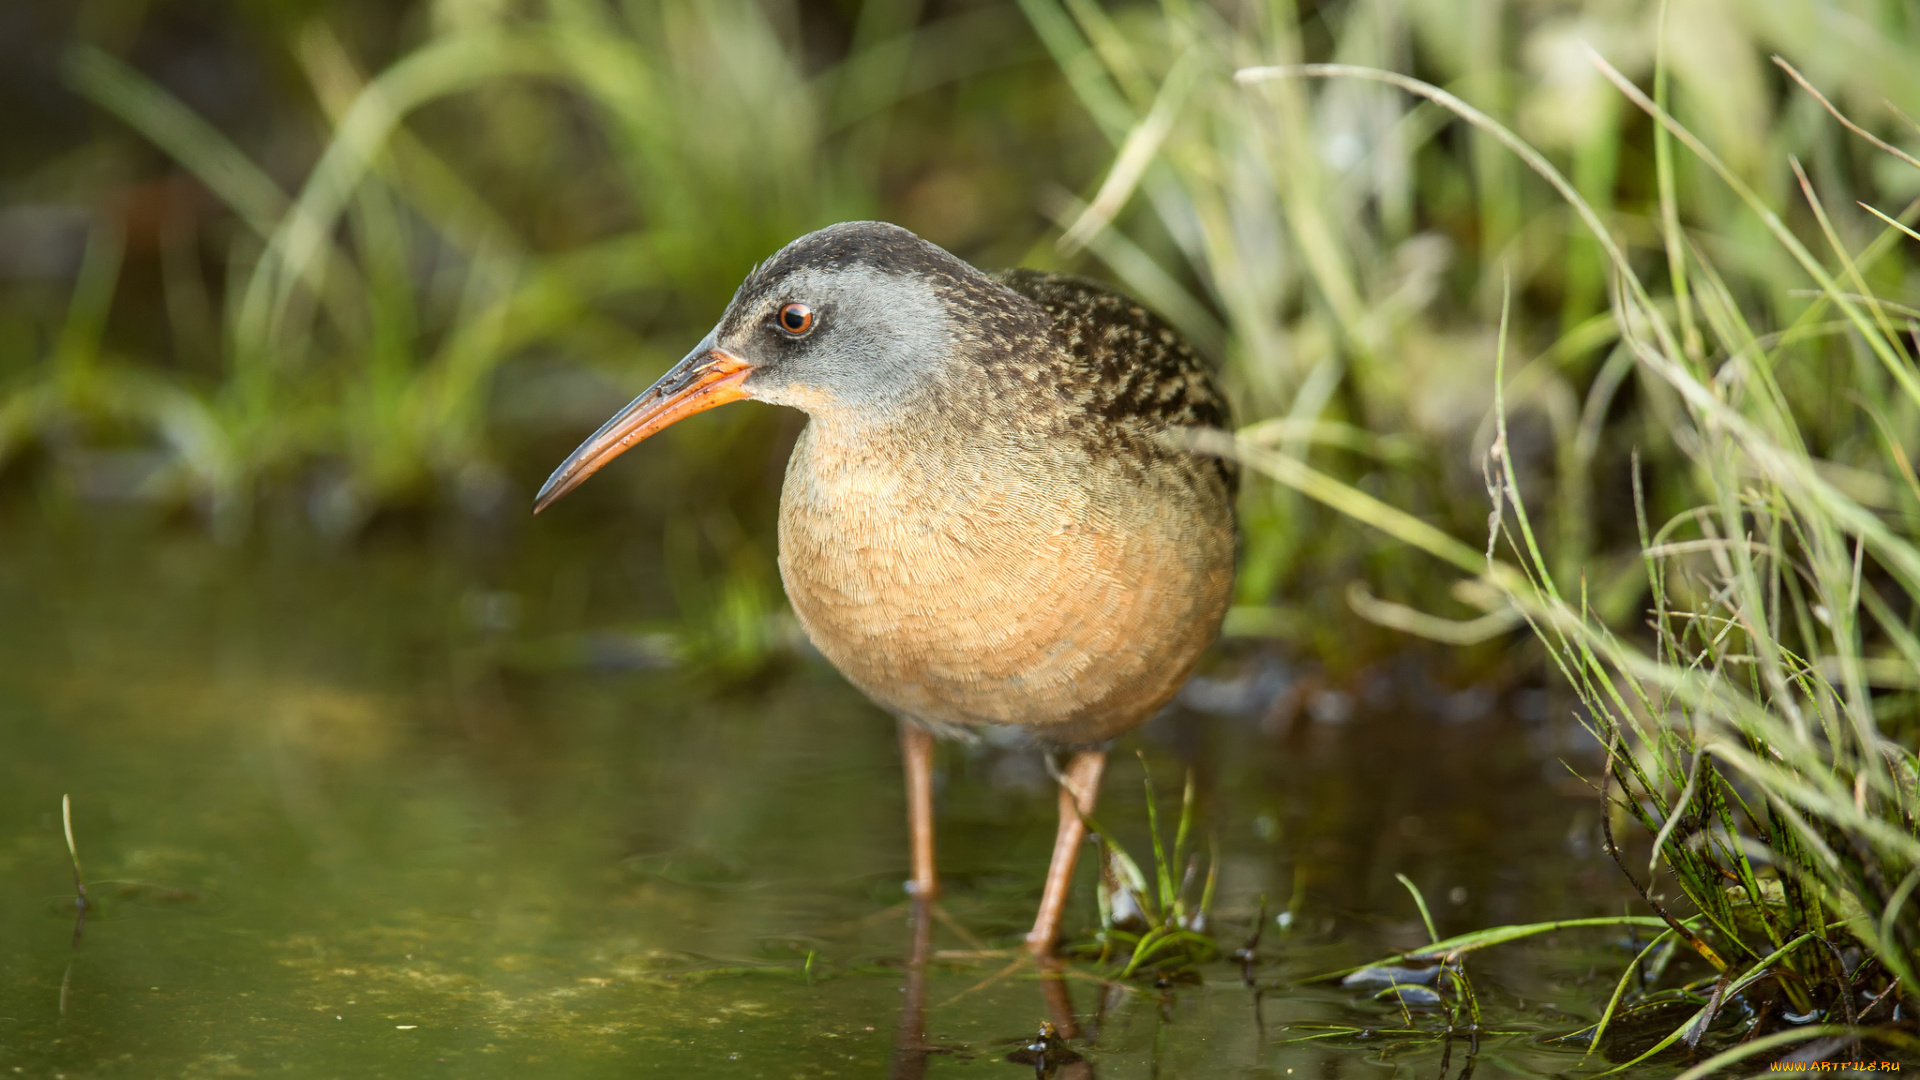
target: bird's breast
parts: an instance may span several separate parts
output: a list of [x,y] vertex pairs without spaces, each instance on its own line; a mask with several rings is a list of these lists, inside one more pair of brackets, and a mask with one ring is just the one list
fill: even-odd
[[910,445],[876,453],[873,439],[837,439],[811,423],[794,450],[782,494],[779,539],[781,576],[794,610],[817,648],[870,697],[897,713],[941,726],[1017,725],[1062,742],[1095,742],[1139,722],[1171,697],[1216,632],[1232,586],[1232,516],[1223,493],[1105,473],[1082,455]]

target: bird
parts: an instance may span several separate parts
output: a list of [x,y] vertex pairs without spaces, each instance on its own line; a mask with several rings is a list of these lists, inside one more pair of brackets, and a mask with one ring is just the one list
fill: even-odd
[[1174,697],[1218,634],[1235,582],[1237,469],[1229,460],[1192,453],[1182,430],[1228,427],[1229,409],[1205,361],[1157,314],[1107,284],[1027,268],[988,274],[896,224],[847,221],[800,236],[748,273],[712,330],[658,380],[583,442],[549,477],[534,499],[537,514],[637,443],[684,418],[733,401],[752,400],[799,409],[808,415],[787,462],[778,511],[778,568],[791,607],[813,646],[856,687],[897,718],[906,781],[913,895],[929,902],[937,895],[932,778],[935,739],[1012,735],[1042,748],[1059,783],[1056,841],[1027,948],[1050,956],[1112,739],[1149,719]]

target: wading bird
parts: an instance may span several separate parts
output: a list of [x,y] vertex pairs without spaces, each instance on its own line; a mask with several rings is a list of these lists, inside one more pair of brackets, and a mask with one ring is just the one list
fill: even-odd
[[1226,406],[1201,360],[1163,321],[1132,300],[1092,281],[1020,269],[991,277],[896,225],[861,221],[832,226],[795,240],[747,276],[714,329],[680,362],[582,444],[549,478],[535,500],[538,513],[634,444],[685,417],[743,398],[799,408],[810,416],[787,465],[779,513],[779,568],[788,599],[811,642],[855,685],[898,718],[907,782],[914,895],[936,894],[931,787],[932,740],[1012,727],[1071,757],[1061,773],[1060,826],[1029,948],[1050,953],[1111,738],[1145,721],[1175,694],[1217,632],[1229,600],[1235,557],[1234,467],[1185,452],[1175,429],[1226,426]]

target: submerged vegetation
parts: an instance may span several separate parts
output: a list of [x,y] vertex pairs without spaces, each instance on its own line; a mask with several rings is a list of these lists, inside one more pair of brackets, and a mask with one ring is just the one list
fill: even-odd
[[[87,222],[69,275],[0,294],[11,333],[0,351],[0,474],[69,494],[193,508],[222,537],[240,537],[273,505],[292,506],[324,532],[352,537],[383,511],[426,503],[489,516],[553,459],[512,453],[598,416],[669,362],[752,262],[807,228],[850,217],[891,216],[980,262],[1049,262],[1114,276],[1222,364],[1241,426],[1197,441],[1275,482],[1248,485],[1235,635],[1281,637],[1340,676],[1415,634],[1456,647],[1466,671],[1525,665],[1559,674],[1605,759],[1593,782],[1612,856],[1648,909],[1613,922],[1652,930],[1586,1035],[1596,1047],[1633,1014],[1685,1016],[1628,1057],[1718,1048],[1699,1070],[1851,1031],[1912,1051],[1920,952],[1920,363],[1919,239],[1920,21],[1894,4],[1500,3],[1203,4],[1032,0],[928,13],[912,2],[827,5],[552,2],[439,4],[377,72],[323,20],[282,28],[320,133],[297,170],[239,143],[113,50],[83,43],[65,54],[67,84],[169,163]],[[764,544],[737,526],[738,507],[770,489],[760,471],[682,468],[655,487],[725,478],[666,540],[684,620],[675,655],[700,670],[737,680],[785,646]],[[1211,870],[1191,872],[1191,784],[1169,851],[1153,822],[1153,877],[1108,840],[1096,957],[1117,975],[1173,977],[1210,957]],[[1477,1004],[1460,957],[1540,927],[1486,929],[1372,966],[1438,961],[1434,1036],[1478,1031]],[[676,428],[691,447],[779,437],[763,419]],[[13,185],[23,206],[94,168],[78,158]]]

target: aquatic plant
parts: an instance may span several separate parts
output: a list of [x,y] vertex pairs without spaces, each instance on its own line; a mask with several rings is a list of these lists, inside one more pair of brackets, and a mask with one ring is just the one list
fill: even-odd
[[1151,878],[1110,832],[1089,820],[1089,829],[1101,850],[1101,868],[1095,891],[1100,923],[1089,941],[1070,944],[1062,951],[1103,964],[1119,979],[1150,975],[1158,980],[1196,979],[1199,966],[1217,958],[1221,952],[1208,926],[1217,880],[1217,857],[1210,858],[1202,879],[1198,852],[1193,850],[1193,828],[1196,819],[1195,782],[1188,771],[1171,848],[1164,843],[1160,830],[1159,808],[1150,770],[1142,757],[1148,830],[1153,858]]
[[[1341,529],[1313,538],[1308,499],[1464,573],[1441,597],[1432,573],[1370,559],[1398,600],[1353,591],[1354,609],[1380,624],[1458,644],[1490,639],[1525,621],[1579,701],[1579,716],[1603,748],[1608,850],[1665,928],[1624,974],[1593,1035],[1598,1042],[1647,958],[1687,949],[1713,974],[1682,989],[1694,1015],[1634,1061],[1700,1038],[1735,999],[1751,1009],[1741,1045],[1711,1060],[1713,1067],[1838,1031],[1912,1047],[1912,1035],[1886,1022],[1896,1001],[1912,999],[1920,936],[1920,841],[1913,736],[1920,600],[1920,489],[1907,448],[1920,428],[1920,327],[1899,295],[1916,205],[1876,207],[1877,177],[1920,162],[1850,119],[1783,60],[1800,122],[1761,144],[1723,124],[1724,113],[1767,104],[1693,79],[1676,92],[1661,9],[1655,12],[1649,93],[1579,37],[1606,43],[1605,27],[1590,27],[1562,52],[1592,73],[1595,91],[1569,173],[1502,119],[1513,97],[1464,69],[1458,94],[1386,68],[1375,27],[1357,7],[1331,54],[1359,63],[1301,64],[1301,28],[1270,11],[1251,33],[1207,8],[1167,3],[1151,31],[1129,33],[1090,5],[1027,0],[1027,10],[1118,151],[1102,190],[1063,216],[1066,245],[1083,243],[1167,311],[1221,309],[1227,323],[1189,327],[1199,341],[1220,340],[1252,423],[1233,435],[1197,435],[1198,449],[1235,457],[1289,494],[1254,495],[1243,601],[1264,603],[1288,566],[1322,565],[1315,543],[1372,545]],[[1474,181],[1481,250],[1477,287],[1499,298],[1498,334],[1460,347],[1486,359],[1419,371],[1420,310],[1387,255],[1416,249],[1405,192],[1415,171],[1432,183]],[[1414,428],[1436,447],[1474,445],[1494,511],[1485,545],[1458,540],[1460,507],[1417,488],[1448,477],[1441,465],[1397,464],[1382,439],[1444,381],[1482,381],[1491,399],[1453,441]],[[1853,75],[1814,55],[1852,95],[1877,84],[1913,98],[1892,43],[1863,45]],[[1512,302],[1521,290],[1561,295],[1561,329],[1509,377],[1509,351],[1544,329]],[[1520,213],[1554,199],[1580,242],[1528,232]],[[1627,820],[1640,824],[1653,855],[1637,869],[1613,834]],[[1832,190],[1857,188],[1875,221],[1837,217]],[[1858,163],[1828,134],[1845,126],[1885,157]],[[1147,256],[1123,225],[1184,267],[1176,272]],[[1611,522],[1593,510],[1602,479],[1615,489]],[[1455,120],[1473,133],[1465,144],[1433,142]],[[1244,611],[1240,627],[1286,625],[1286,620]],[[1379,87],[1425,103],[1410,110],[1374,95]],[[1432,608],[1465,604],[1476,619],[1441,618]],[[1685,903],[1662,901],[1656,875],[1676,886]],[[1178,283],[1189,276],[1211,292],[1209,306]],[[1790,150],[1790,138],[1817,156],[1813,173]],[[1591,313],[1595,283],[1605,283],[1607,311]],[[1622,171],[1637,156],[1651,176]],[[1734,41],[1760,31],[1729,24]]]
[[[1461,1075],[1470,1075],[1482,1038],[1512,1033],[1489,1027],[1465,967],[1466,957],[1477,950],[1567,929],[1645,925],[1658,922],[1650,918],[1629,916],[1570,920],[1497,928],[1441,939],[1422,891],[1404,874],[1395,874],[1414,902],[1431,944],[1353,968],[1327,974],[1314,981],[1338,979],[1344,988],[1374,991],[1374,999],[1396,1005],[1402,1026],[1393,1028],[1333,1022],[1294,1023],[1289,1027],[1309,1033],[1281,1041],[1297,1043],[1328,1039],[1395,1039],[1416,1043],[1438,1041],[1442,1044],[1441,1075],[1448,1071],[1455,1041],[1465,1042],[1466,1061]],[[1250,968],[1246,980],[1254,983]]]

